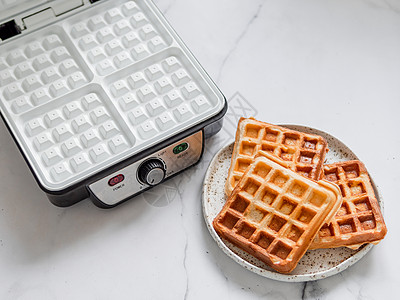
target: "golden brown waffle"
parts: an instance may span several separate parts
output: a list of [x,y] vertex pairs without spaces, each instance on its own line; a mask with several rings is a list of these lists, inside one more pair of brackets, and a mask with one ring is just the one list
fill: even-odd
[[322,225],[333,217],[341,204],[341,194],[337,185],[321,180],[317,182],[304,177],[263,156],[258,156],[240,180],[220,212],[213,221],[213,225],[219,236],[226,239],[264,262],[279,272],[288,273],[292,271],[306,251],[315,236]]
[[355,160],[351,161],[340,162],[324,166],[324,178],[329,181],[335,183],[340,187],[343,198],[343,204],[329,225],[325,224],[321,229],[311,245],[309,249],[324,248],[329,248],[346,246],[355,250],[365,243],[376,243],[383,239],[387,231],[382,214],[366,169],[362,162]]
[[321,136],[304,133],[278,126],[258,121],[253,118],[241,118],[238,124],[228,177],[225,188],[226,196],[230,194],[243,174],[245,170],[252,162],[257,153],[271,153],[280,159],[287,162],[287,166],[291,169],[311,179],[316,180],[320,179],[322,172],[322,167],[327,149],[327,142]]

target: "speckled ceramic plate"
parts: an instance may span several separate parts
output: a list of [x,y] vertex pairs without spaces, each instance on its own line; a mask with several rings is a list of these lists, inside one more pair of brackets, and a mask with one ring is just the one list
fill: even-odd
[[[320,249],[307,251],[294,270],[289,275],[279,273],[262,262],[225,240],[220,238],[212,226],[212,221],[222,208],[226,200],[224,192],[224,187],[230,164],[231,156],[233,148],[233,142],[218,151],[211,162],[205,176],[203,190],[202,202],[204,217],[208,228],[212,236],[222,250],[235,261],[247,269],[265,277],[281,281],[301,282],[322,279],[340,272],[344,270],[358,261],[372,248],[372,244],[365,245],[356,250],[352,250],[345,247],[330,249]],[[330,151],[327,154],[325,163],[333,163],[339,161],[358,159],[356,155],[344,144],[339,140],[329,134],[316,129],[298,125],[281,125],[288,128],[308,133],[321,135],[327,140]],[[383,203],[378,190],[371,177],[371,181],[382,210],[383,210]]]

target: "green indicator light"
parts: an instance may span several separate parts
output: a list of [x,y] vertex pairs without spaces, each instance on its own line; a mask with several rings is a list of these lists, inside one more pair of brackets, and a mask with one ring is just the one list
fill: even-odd
[[178,154],[188,149],[188,145],[189,147],[188,143],[185,142],[185,143],[180,144],[176,146],[173,148],[173,152],[174,154]]

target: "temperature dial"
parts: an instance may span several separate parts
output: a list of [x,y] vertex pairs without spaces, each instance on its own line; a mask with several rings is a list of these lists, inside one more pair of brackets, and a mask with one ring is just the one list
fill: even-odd
[[139,168],[138,173],[138,177],[140,181],[151,186],[153,186],[159,184],[165,177],[166,170],[165,167],[164,163],[159,159],[151,159],[144,162],[143,163]]

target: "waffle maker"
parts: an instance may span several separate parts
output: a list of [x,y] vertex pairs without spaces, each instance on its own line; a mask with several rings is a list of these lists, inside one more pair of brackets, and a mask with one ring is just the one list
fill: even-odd
[[200,161],[205,145],[205,139],[220,131],[227,106],[225,98],[151,0],[124,1],[120,0],[61,0],[0,0],[0,111],[3,119],[39,185],[52,203],[58,206],[69,206],[88,197],[98,206],[105,208],[113,207],[181,172]]

